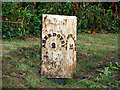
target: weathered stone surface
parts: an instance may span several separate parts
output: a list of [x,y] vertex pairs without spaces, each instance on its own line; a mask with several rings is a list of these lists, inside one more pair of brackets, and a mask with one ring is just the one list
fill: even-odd
[[72,78],[73,72],[76,72],[76,35],[77,17],[73,16],[67,16],[53,15],[43,14],[42,19],[42,57],[41,70],[41,74],[48,77],[49,78]]

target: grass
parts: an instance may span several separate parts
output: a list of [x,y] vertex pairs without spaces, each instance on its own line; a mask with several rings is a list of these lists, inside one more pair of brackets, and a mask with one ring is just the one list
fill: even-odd
[[119,78],[120,70],[120,62],[118,58],[119,51],[118,50],[118,35],[116,34],[79,34],[77,37],[77,65],[76,70],[77,68],[77,73],[74,73],[73,78],[71,79],[66,79],[66,83],[65,85],[59,84],[47,79],[48,78],[44,78],[39,74],[40,66],[40,53],[41,55],[40,48],[40,37],[34,37],[34,36],[23,39],[25,40],[18,39],[10,40],[12,41],[4,40],[2,42],[2,48],[3,52],[2,61],[3,67],[2,72],[3,78],[2,76],[3,82],[3,88],[113,88],[117,89],[120,88],[120,76]]

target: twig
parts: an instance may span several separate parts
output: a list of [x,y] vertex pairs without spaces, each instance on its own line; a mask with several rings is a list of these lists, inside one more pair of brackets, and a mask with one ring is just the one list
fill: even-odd
[[0,21],[0,22],[11,23],[20,24],[22,22],[18,22],[10,21]]

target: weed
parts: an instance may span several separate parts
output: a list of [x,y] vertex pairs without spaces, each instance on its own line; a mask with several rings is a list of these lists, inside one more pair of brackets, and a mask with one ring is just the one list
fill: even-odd
[[20,63],[25,63],[26,59],[24,58],[23,57],[20,61]]
[[[100,69],[99,72],[102,72],[98,75],[100,76],[96,76],[98,77],[94,79],[100,82],[105,84],[106,82],[107,84],[108,85],[114,87],[116,86],[117,88],[119,84],[118,85],[119,81],[116,81],[111,70],[110,70],[110,68],[111,67],[114,68],[111,66],[111,62],[110,64],[110,67],[108,67],[103,68],[105,69]],[[112,70],[117,69],[115,68],[113,69]]]
[[114,65],[111,61],[109,67],[111,68],[109,69],[116,70],[120,70],[120,63],[119,62],[115,62],[115,63]]
[[32,61],[28,61],[27,63],[31,68],[33,66],[33,62]]
[[10,58],[10,55],[4,55],[5,58]]
[[107,86],[103,85],[101,85],[98,83],[92,81],[86,80],[81,80],[77,82],[77,84],[82,85],[86,88],[107,88]]
[[17,73],[13,72],[12,71],[11,76],[15,77],[17,75],[15,74]]
[[109,71],[109,67],[105,67],[103,71],[103,69],[97,70],[102,73],[103,73],[107,76],[111,75],[111,71]]
[[28,73],[32,74],[34,72],[31,70],[27,70]]
[[27,66],[24,64],[20,64],[15,68],[18,70],[22,70],[23,71],[27,70]]

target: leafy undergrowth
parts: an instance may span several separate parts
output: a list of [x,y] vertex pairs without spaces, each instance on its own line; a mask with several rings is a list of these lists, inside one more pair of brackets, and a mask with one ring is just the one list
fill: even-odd
[[120,62],[118,56],[119,53],[117,43],[118,45],[118,36],[116,35],[110,34],[104,35],[106,34],[93,34],[95,35],[87,34],[79,34],[77,38],[77,72],[75,73],[74,74],[72,79],[66,79],[66,81],[65,85],[59,84],[45,78],[41,77],[39,72],[40,68],[40,53],[41,55],[40,48],[40,37],[31,37],[27,38],[24,40],[17,39],[12,41],[3,40],[3,52],[2,61],[3,67],[2,71],[3,77],[3,88],[111,88],[118,89],[120,86],[120,76],[119,78],[120,72]]

